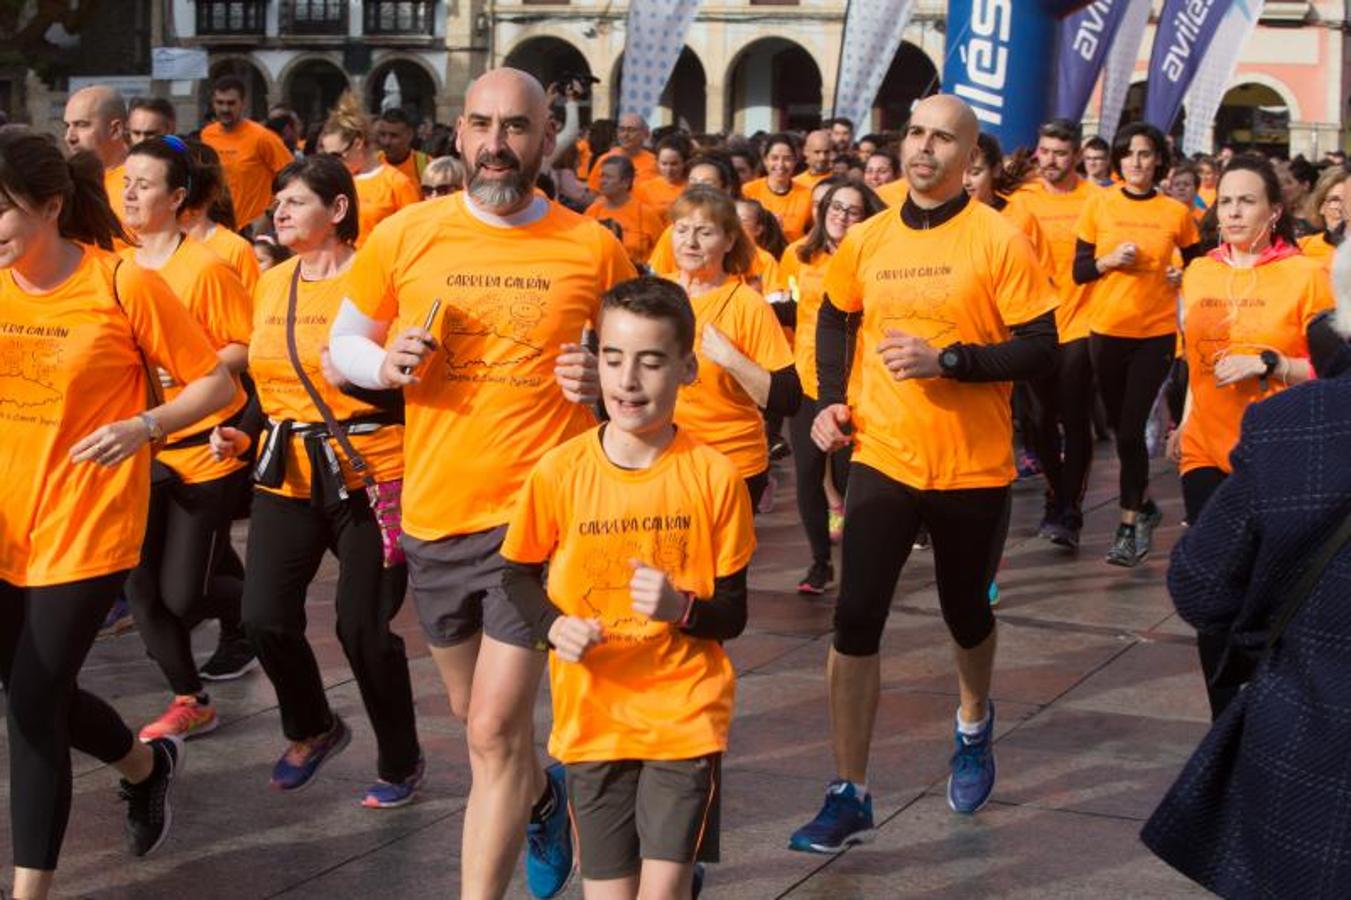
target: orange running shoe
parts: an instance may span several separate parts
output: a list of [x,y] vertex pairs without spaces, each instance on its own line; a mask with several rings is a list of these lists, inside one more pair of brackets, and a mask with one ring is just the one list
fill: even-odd
[[174,736],[184,739],[196,737],[214,731],[219,724],[214,706],[209,701],[202,705],[194,695],[180,695],[175,697],[164,713],[155,721],[143,727],[138,735],[141,742],[149,742],[158,738]]

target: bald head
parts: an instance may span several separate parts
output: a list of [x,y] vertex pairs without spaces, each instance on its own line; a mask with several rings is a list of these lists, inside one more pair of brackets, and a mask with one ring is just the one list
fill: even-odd
[[980,132],[979,121],[970,106],[958,97],[948,94],[937,94],[924,99],[915,105],[911,115],[911,122],[917,118],[936,127],[941,127],[957,135],[966,148],[974,147]]
[[470,110],[486,105],[508,105],[518,109],[529,109],[532,114],[545,114],[548,104],[546,93],[537,78],[524,71],[508,67],[501,67],[486,72],[471,83],[466,93],[465,110],[467,115]]
[[478,206],[499,215],[509,215],[525,208],[532,201],[534,185],[544,158],[553,151],[555,138],[553,125],[547,114],[548,104],[546,93],[536,78],[520,70],[504,67],[486,72],[471,84],[466,94],[464,110],[457,123],[457,142],[468,173],[467,191]]
[[125,101],[119,92],[107,86],[95,85],[78,90],[68,98],[64,114],[65,140],[70,153],[85,150],[95,153],[107,168],[119,165],[127,154],[126,131],[127,110]]
[[823,175],[831,171],[835,148],[830,131],[822,129],[810,132],[806,137],[803,147],[803,155],[809,171],[816,175]]
[[902,145],[904,173],[911,186],[911,195],[919,205],[932,207],[952,199],[963,191],[963,176],[975,156],[980,131],[977,117],[965,102],[951,95],[935,95],[921,101],[913,108]]

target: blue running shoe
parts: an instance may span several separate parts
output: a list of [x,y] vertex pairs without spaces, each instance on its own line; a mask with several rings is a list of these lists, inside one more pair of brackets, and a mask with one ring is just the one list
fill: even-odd
[[546,769],[546,775],[554,793],[555,805],[553,811],[544,822],[531,822],[527,824],[526,871],[527,887],[532,896],[544,900],[557,896],[567,885],[573,873],[573,849],[568,810],[564,767],[559,763]]
[[996,582],[992,580],[988,590],[988,599],[990,607],[995,607],[999,605],[1000,599],[1000,593],[999,588]]
[[854,783],[836,779],[830,783],[823,806],[813,820],[792,834],[788,848],[800,852],[823,853],[836,853],[851,845],[869,842],[875,837],[875,831],[871,795],[859,796]]
[[270,783],[273,788],[285,792],[297,791],[309,785],[323,764],[343,751],[350,744],[351,732],[343,720],[335,714],[333,726],[327,734],[309,741],[293,743],[274,766]]
[[993,701],[988,701],[988,721],[980,734],[973,736],[964,735],[958,730],[955,735],[955,751],[950,761],[951,771],[947,789],[948,804],[953,811],[964,814],[973,814],[983,807],[990,797],[996,778],[996,763],[992,744],[994,735],[995,714]]
[[362,807],[373,809],[389,809],[401,807],[412,802],[417,790],[425,776],[425,757],[420,755],[412,775],[400,782],[389,782],[381,779],[367,789],[362,801]]

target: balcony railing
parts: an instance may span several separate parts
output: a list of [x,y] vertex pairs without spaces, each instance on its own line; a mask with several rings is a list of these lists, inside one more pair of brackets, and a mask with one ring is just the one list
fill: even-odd
[[436,0],[367,0],[363,5],[364,17],[364,34],[369,35],[434,35],[435,15]]
[[267,1],[263,0],[196,0],[196,34],[201,35],[263,35],[265,31]]
[[286,32],[295,35],[346,35],[348,31],[348,0],[290,0]]

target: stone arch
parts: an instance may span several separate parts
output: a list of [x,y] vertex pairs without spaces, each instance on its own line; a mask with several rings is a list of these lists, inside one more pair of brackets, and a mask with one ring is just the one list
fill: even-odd
[[365,80],[366,106],[375,116],[382,112],[382,103],[385,97],[385,82],[390,74],[394,74],[399,84],[401,96],[400,106],[422,120],[435,120],[437,94],[440,88],[440,80],[434,70],[419,58],[400,54],[392,54],[382,58],[373,68]]
[[209,70],[209,77],[198,85],[198,96],[200,109],[210,111],[211,86],[217,78],[227,75],[234,75],[243,79],[248,88],[247,115],[255,121],[264,121],[267,116],[271,83],[264,68],[248,56],[232,55],[211,58]]
[[725,81],[727,96],[725,124],[728,130],[749,134],[759,131],[773,131],[786,129],[809,130],[820,124],[823,98],[823,73],[816,60],[804,46],[790,39],[775,36],[758,38],[747,43],[733,55],[728,65]]
[[351,81],[340,65],[325,55],[312,54],[299,57],[291,62],[284,70],[280,79],[285,104],[299,114],[302,119],[311,125],[322,122],[343,92],[353,87]]

